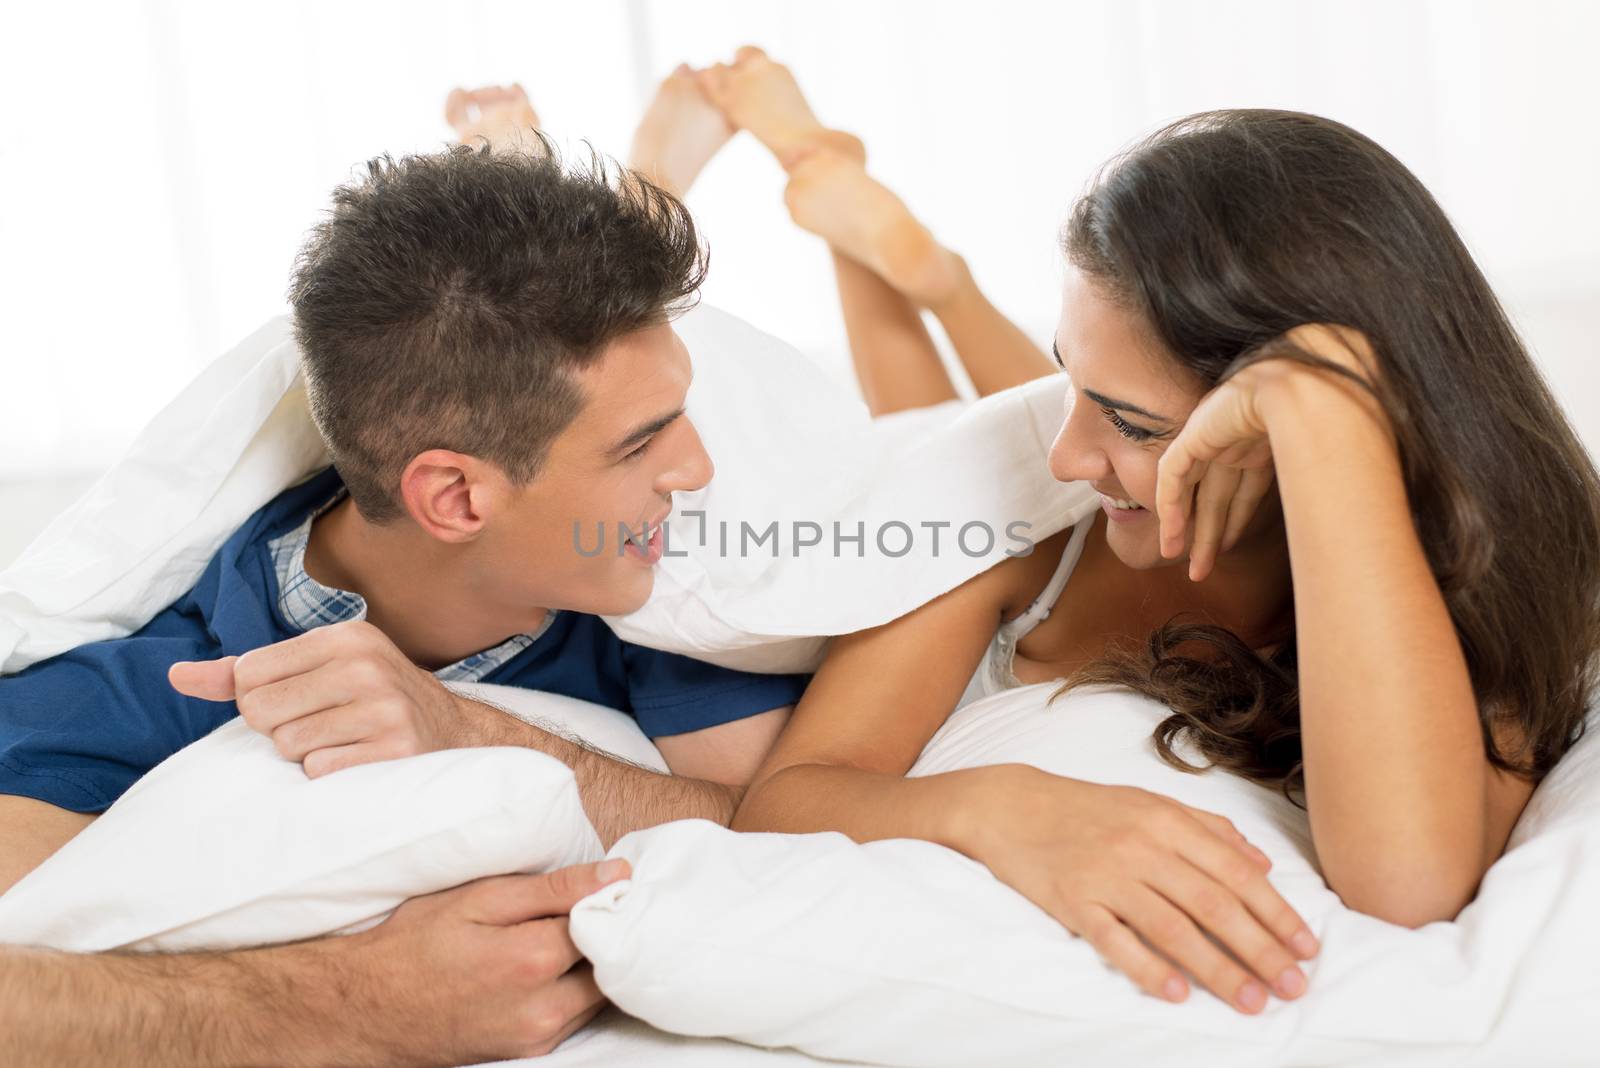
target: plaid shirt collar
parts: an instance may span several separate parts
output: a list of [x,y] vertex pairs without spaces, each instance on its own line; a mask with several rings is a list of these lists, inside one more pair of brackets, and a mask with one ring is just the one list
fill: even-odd
[[[268,543],[268,551],[278,578],[280,611],[291,628],[304,632],[317,627],[366,618],[367,606],[361,595],[328,587],[313,579],[305,570],[304,559],[313,522],[347,495],[342,487],[333,498],[314,511],[296,528]],[[516,635],[495,647],[474,654],[434,672],[442,682],[477,682],[529,647],[548,629],[558,612],[549,609],[537,634]]]

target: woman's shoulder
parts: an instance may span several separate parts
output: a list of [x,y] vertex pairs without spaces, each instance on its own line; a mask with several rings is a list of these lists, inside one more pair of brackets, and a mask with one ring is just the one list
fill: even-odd
[[1045,590],[1060,564],[1064,553],[1076,528],[1071,526],[1033,545],[1029,553],[1008,558],[984,574],[1002,608],[1001,622],[1009,622],[1022,614]]

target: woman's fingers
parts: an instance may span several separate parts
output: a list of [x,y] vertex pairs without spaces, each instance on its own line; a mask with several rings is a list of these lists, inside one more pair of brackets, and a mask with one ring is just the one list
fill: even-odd
[[1216,996],[1243,1012],[1253,1014],[1265,1007],[1268,992],[1265,986],[1203,935],[1191,915],[1155,891],[1147,889],[1120,904],[1121,918],[1155,947],[1185,969]]
[[1203,479],[1209,465],[1206,461],[1198,460],[1176,441],[1158,463],[1158,478],[1156,492],[1156,506],[1161,554],[1167,558],[1174,558],[1182,552],[1188,515],[1192,509],[1193,486]]
[[1249,862],[1238,849],[1202,826],[1203,833],[1179,834],[1172,845],[1180,856],[1241,902],[1272,937],[1299,959],[1307,959],[1315,955],[1317,948],[1315,939],[1304,921],[1273,887],[1260,867]]
[[1191,581],[1200,582],[1210,574],[1223,541],[1225,524],[1228,517],[1230,505],[1240,484],[1242,472],[1235,468],[1211,465],[1196,487],[1193,510],[1194,534],[1190,549],[1189,577]]
[[1173,1002],[1182,1002],[1188,995],[1188,983],[1176,968],[1153,951],[1126,925],[1105,907],[1098,905],[1085,906],[1078,933],[1110,964],[1133,980],[1145,993]]
[[1200,809],[1184,806],[1187,812],[1220,838],[1236,848],[1254,863],[1258,864],[1265,870],[1270,870],[1271,861],[1267,854],[1255,846],[1226,818]]
[[[1155,875],[1151,885],[1164,897],[1183,911],[1194,923],[1214,937],[1264,984],[1280,997],[1287,999],[1299,996],[1306,989],[1306,979],[1290,952],[1244,905],[1238,896],[1192,865],[1178,864],[1169,866]],[[1251,1011],[1256,1007],[1240,1000],[1240,987],[1236,981],[1236,967],[1215,973],[1220,979],[1234,984],[1223,991],[1234,1002]],[[1213,990],[1217,989],[1205,973],[1195,972]]]
[[1244,470],[1237,489],[1229,506],[1221,544],[1221,552],[1227,552],[1238,542],[1250,520],[1270,489],[1274,479],[1274,467],[1269,466]]

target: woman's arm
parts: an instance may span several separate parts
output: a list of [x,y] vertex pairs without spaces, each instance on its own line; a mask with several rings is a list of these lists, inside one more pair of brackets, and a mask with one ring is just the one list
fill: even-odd
[[1485,753],[1475,697],[1455,629],[1414,527],[1394,439],[1374,402],[1354,385],[1296,365],[1293,373],[1273,376],[1264,387],[1261,405],[1283,503],[1294,585],[1306,793],[1315,845],[1328,882],[1351,907],[1409,927],[1454,917],[1472,898],[1485,870],[1499,852],[1532,787],[1491,767]]
[[[1151,951],[1143,937],[1227,1002],[1248,1013],[1264,1007],[1268,986],[1281,997],[1296,997],[1305,987],[1294,960],[1315,954],[1315,939],[1265,878],[1266,862],[1227,821],[1144,791],[1079,782],[1020,765],[1002,765],[908,779],[904,775],[954,706],[1024,578],[1042,583],[1038,570],[1051,554],[1045,551],[1007,562],[886,626],[836,639],[778,743],[760,770],[729,825],[739,831],[842,832],[861,842],[908,836],[938,842],[983,862],[1000,878],[1080,935],[1151,995],[1182,1001],[1188,986],[1171,964]],[[1213,934],[1264,981],[1259,982],[1206,938]]]

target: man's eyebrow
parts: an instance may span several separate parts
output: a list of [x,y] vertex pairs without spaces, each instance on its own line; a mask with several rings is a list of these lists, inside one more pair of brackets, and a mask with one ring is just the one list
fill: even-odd
[[663,429],[685,413],[686,408],[681,407],[675,411],[660,417],[636,428],[609,450],[608,455],[618,457],[631,451],[638,445]]
[[[1171,423],[1174,421],[1163,416],[1127,402],[1118,400],[1084,388],[1083,394],[1102,406],[1139,415],[1162,423]],[[1058,365],[1065,369],[1056,342],[1052,339],[1052,353]]]

